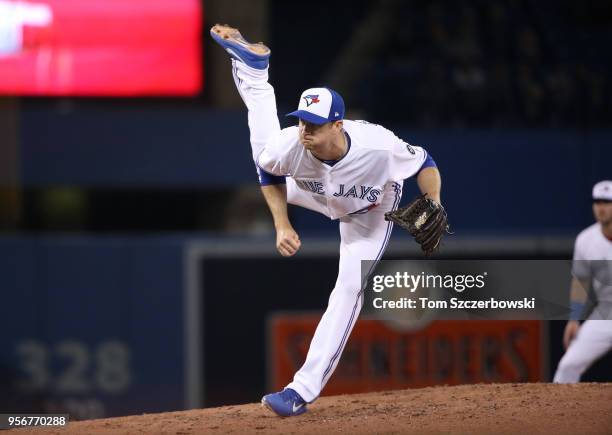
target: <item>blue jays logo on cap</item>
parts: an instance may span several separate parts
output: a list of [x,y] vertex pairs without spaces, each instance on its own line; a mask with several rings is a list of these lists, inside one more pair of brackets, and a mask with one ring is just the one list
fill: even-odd
[[304,91],[300,98],[297,110],[286,115],[289,116],[296,116],[302,120],[316,124],[322,124],[335,121],[343,120],[345,111],[344,102],[341,96],[335,91],[329,88],[311,88]]
[[320,102],[319,98],[319,95],[307,95],[302,98],[305,100],[307,106],[308,108],[311,104],[315,104]]

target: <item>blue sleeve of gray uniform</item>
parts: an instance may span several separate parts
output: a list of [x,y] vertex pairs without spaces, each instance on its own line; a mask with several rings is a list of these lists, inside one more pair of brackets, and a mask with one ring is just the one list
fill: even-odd
[[263,186],[271,185],[286,184],[286,176],[278,176],[270,174],[260,168],[261,167],[256,166],[257,171],[260,185]]

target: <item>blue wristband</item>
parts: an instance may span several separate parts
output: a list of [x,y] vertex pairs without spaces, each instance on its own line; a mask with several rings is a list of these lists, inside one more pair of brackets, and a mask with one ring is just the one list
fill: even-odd
[[570,320],[578,321],[582,319],[582,315],[584,310],[585,304],[581,302],[575,301],[571,301],[570,308]]

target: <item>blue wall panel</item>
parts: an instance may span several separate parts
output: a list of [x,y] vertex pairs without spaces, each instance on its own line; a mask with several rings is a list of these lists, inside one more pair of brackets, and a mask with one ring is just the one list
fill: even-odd
[[0,375],[4,388],[0,388],[0,403],[5,411],[13,410],[68,411],[75,417],[95,417],[179,409],[184,408],[183,265],[183,241],[163,238],[86,238],[17,237],[0,239],[0,279],[4,301],[0,306]]
[[22,115],[21,126],[23,178],[26,185],[63,184],[97,186],[195,186],[210,185],[225,186],[257,179],[251,157],[245,113],[223,113],[212,111],[151,110],[147,111],[115,110],[100,110],[63,113],[38,110],[25,110]]

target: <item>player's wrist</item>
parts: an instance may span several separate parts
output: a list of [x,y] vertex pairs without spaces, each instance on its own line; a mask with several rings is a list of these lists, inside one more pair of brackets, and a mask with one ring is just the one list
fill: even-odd
[[441,204],[441,200],[440,193],[441,192],[437,191],[422,190],[421,193],[427,196],[425,197],[434,201],[439,204]]
[[429,197],[433,200],[439,204],[441,204],[441,200],[439,192],[438,194],[428,194],[428,198]]
[[277,232],[287,230],[293,230],[293,228],[291,224],[288,219],[283,219],[281,220],[275,220],[274,225]]

